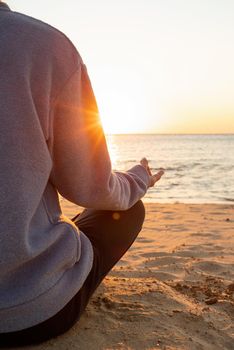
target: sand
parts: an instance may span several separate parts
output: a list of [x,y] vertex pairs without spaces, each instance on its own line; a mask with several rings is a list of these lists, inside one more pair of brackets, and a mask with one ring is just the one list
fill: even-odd
[[[85,313],[79,322],[66,334],[43,344],[39,346],[30,347],[26,349],[50,350],[48,349],[65,350],[133,349],[138,350],[163,349],[167,350],[198,349],[217,350],[234,349],[234,205],[196,204],[146,204],[147,215],[144,226],[137,240],[129,251],[106,278],[93,297]],[[63,204],[66,214],[71,217],[76,213],[76,207],[72,204],[65,202]]]

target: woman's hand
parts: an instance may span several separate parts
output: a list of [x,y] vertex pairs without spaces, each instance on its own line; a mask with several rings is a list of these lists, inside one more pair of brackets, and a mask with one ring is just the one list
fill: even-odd
[[152,174],[152,173],[149,167],[148,160],[146,158],[142,158],[140,162],[140,163],[147,171],[150,177],[150,183],[149,187],[153,187],[157,181],[159,181],[162,176],[164,173],[164,169],[162,168],[160,168],[158,172],[156,174]]

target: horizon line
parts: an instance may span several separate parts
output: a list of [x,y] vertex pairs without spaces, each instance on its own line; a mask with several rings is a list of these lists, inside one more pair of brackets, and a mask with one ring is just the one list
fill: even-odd
[[164,136],[171,135],[192,135],[213,135],[215,136],[234,135],[234,132],[226,133],[210,133],[206,132],[202,133],[189,133],[177,132],[179,133],[173,132],[162,133],[158,132],[142,132],[118,133],[111,133],[109,132],[104,134],[107,136],[112,135],[120,135],[118,136],[125,135],[163,135],[161,136],[166,135]]

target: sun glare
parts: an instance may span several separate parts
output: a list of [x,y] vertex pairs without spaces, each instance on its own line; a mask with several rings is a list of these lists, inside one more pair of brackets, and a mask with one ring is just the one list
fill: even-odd
[[[115,111],[110,112],[109,115],[102,115],[101,118],[104,130],[106,134],[125,134],[129,133],[140,132],[141,128],[140,122],[139,120],[139,116],[132,111],[127,111],[126,108],[122,110],[116,108]],[[138,119],[138,122],[135,121]]]
[[146,107],[146,99],[144,85],[142,79],[132,67],[132,71],[129,67],[122,68],[121,72],[115,71],[110,67],[106,67],[100,70],[102,77],[96,85],[95,94],[96,95],[99,109],[102,123],[105,133],[109,134],[136,133],[143,132],[148,128],[145,124],[145,115],[147,114]]
[[113,139],[113,135],[108,134],[106,138],[108,146],[108,148],[112,164],[113,169],[119,168],[118,167],[119,156],[118,147],[116,143]]

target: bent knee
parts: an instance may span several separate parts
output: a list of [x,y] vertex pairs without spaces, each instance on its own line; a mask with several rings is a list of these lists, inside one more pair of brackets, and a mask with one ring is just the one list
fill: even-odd
[[131,211],[131,216],[137,231],[139,232],[142,228],[143,222],[144,224],[145,214],[145,208],[143,203],[140,199],[134,206],[129,209],[130,213]]
[[132,210],[133,210],[135,214],[140,216],[142,219],[142,217],[145,218],[145,207],[142,201],[143,200],[139,200],[132,208],[129,209]]

